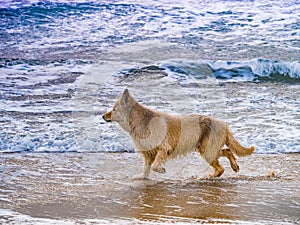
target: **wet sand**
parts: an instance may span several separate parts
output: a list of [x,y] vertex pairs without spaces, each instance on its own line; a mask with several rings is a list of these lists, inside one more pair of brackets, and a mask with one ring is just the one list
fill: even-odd
[[170,224],[178,223],[183,224],[197,223],[212,224],[300,224],[300,154],[258,154],[248,157],[239,159],[240,172],[234,174],[225,158],[221,160],[226,170],[221,178],[208,179],[207,175],[213,170],[195,153],[183,158],[173,160],[166,163],[167,174],[152,173],[149,180],[139,181],[131,179],[134,175],[142,171],[142,159],[138,153],[32,153],[30,154],[1,154],[0,217],[0,224],[139,224],[155,224],[159,223]]

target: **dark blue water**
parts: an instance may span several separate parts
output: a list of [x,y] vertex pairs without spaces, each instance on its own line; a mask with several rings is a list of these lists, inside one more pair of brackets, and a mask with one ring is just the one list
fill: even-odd
[[245,2],[233,1],[189,2],[185,3],[170,1],[149,1],[145,2],[127,1],[127,3],[115,1],[103,1],[99,3],[95,1],[14,1],[10,3],[4,2],[0,3],[0,22],[1,58],[8,59],[22,58],[29,59],[57,59],[80,58],[97,59],[101,54],[118,45],[122,44],[154,39],[179,44],[188,48],[203,53],[202,59],[241,59],[246,60],[254,58],[266,58],[274,60],[299,61],[299,7],[299,1],[249,1]]
[[[221,104],[214,105],[213,100],[209,102],[208,114],[214,115],[219,106],[224,110],[216,115],[234,123],[232,107],[236,107],[236,111],[250,111],[267,125],[261,130],[257,129],[257,124],[246,121],[245,129],[236,127],[248,144],[256,143],[260,152],[299,152],[299,128],[300,38],[300,5],[298,1],[217,1],[203,2],[193,1],[185,2],[177,1],[86,1],[27,1],[0,1],[0,99],[1,129],[0,152],[37,151],[41,152],[68,151],[133,151],[132,145],[125,136],[113,142],[111,140],[122,132],[114,125],[104,124],[100,115],[107,110],[125,87],[131,87],[137,94],[153,85],[156,89],[154,93],[159,95],[167,89],[175,96],[189,93],[189,106],[181,109],[172,103],[169,109],[181,112],[191,108],[201,113],[201,109],[195,108],[193,96],[202,92],[200,87],[203,83],[208,87],[212,82],[216,85],[205,91],[219,93],[218,86],[234,83],[250,95],[236,99],[222,95]],[[141,92],[145,102],[162,109],[165,103],[161,101],[154,103],[155,95],[148,96]],[[273,130],[275,134],[263,136],[257,134]],[[256,96],[255,88],[267,90]],[[268,122],[272,113],[276,114],[272,123]],[[211,94],[215,98],[219,99],[218,94]],[[231,103],[242,101],[241,105]],[[269,114],[258,113],[266,110]],[[228,104],[234,105],[228,109]],[[243,123],[243,117],[239,122]]]

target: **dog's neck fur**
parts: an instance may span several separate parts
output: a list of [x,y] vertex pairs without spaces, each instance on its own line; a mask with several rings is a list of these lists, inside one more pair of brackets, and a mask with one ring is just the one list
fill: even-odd
[[136,149],[140,151],[151,150],[157,147],[157,143],[161,143],[165,138],[167,133],[167,129],[166,114],[151,109],[146,107],[139,103],[130,95],[127,100],[122,102],[126,104],[126,120],[120,121],[119,123],[124,130],[128,132],[132,139],[135,144]]
[[149,123],[154,116],[155,118],[155,112],[152,110],[143,106],[140,103],[136,102],[137,103],[133,106],[129,116],[129,128],[130,128],[129,132],[132,137],[141,138],[148,135],[148,127]]
[[146,107],[138,103],[136,103],[132,108],[131,112],[129,116],[129,129],[128,131],[135,145],[135,148],[139,151],[150,151],[156,149],[163,141],[166,137],[167,133],[167,125],[166,118],[164,113],[160,113]]
[[143,133],[143,130],[146,130],[150,120],[152,119],[155,113],[154,111],[146,107],[139,103],[131,96],[129,96],[129,97],[125,104],[126,104],[126,112],[124,112],[128,115],[124,118],[128,118],[126,120],[120,121],[119,120],[119,125],[132,136],[136,136],[136,135],[140,136],[139,133]]

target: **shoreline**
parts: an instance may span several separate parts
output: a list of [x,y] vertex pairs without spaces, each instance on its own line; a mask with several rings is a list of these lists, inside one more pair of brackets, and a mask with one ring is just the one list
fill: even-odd
[[168,173],[164,174],[151,173],[149,180],[137,181],[131,178],[142,171],[142,158],[139,154],[127,153],[49,153],[37,153],[15,154],[1,154],[1,175],[0,222],[7,224],[20,223],[24,224],[49,223],[74,224],[80,222],[84,224],[90,224],[92,220],[102,224],[110,223],[121,224],[158,224],[191,223],[220,224],[224,223],[235,224],[295,224],[299,222],[300,198],[299,182],[300,172],[300,154],[255,154],[249,157],[239,158],[240,172],[234,173],[225,159],[221,161],[225,168],[225,172],[221,178],[211,179],[207,178],[207,174],[213,171],[195,152],[183,158],[168,161],[165,166]]

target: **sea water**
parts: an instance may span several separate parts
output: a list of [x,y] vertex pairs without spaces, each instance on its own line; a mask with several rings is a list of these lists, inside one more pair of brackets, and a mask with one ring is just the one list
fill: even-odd
[[299,137],[300,125],[300,2],[295,0],[273,1],[224,1],[220,0],[208,1],[170,1],[166,0],[154,1],[73,1],[55,0],[47,1],[30,0],[26,1],[0,1],[0,10],[0,152],[111,152],[134,151],[134,147],[128,136],[120,129],[118,125],[104,122],[101,115],[110,109],[126,87],[142,103],[154,109],[175,113],[197,113],[215,117],[226,121],[243,145],[255,145],[258,153],[287,153],[300,152],[300,141]]

